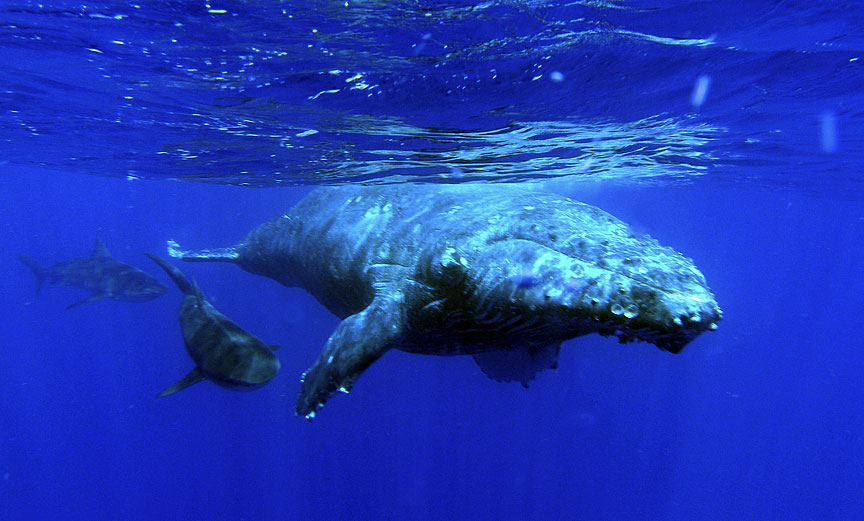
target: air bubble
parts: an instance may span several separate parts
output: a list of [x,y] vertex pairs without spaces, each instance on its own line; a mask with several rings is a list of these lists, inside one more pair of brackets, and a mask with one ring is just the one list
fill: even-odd
[[691,95],[691,105],[695,108],[701,107],[704,103],[711,85],[711,80],[710,76],[704,75],[700,75],[695,82]]

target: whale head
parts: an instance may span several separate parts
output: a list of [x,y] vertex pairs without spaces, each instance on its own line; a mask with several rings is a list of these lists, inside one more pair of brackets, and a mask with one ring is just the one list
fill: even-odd
[[616,337],[621,343],[644,341],[676,354],[701,333],[717,329],[722,313],[702,274],[688,258],[646,236],[612,234],[597,240],[585,237],[562,244],[543,243],[529,238],[509,237],[479,246],[470,244],[447,248],[428,263],[426,273],[437,280],[432,284],[444,289],[434,297],[445,303],[446,329],[463,344],[533,345],[551,341],[561,341],[591,333]]

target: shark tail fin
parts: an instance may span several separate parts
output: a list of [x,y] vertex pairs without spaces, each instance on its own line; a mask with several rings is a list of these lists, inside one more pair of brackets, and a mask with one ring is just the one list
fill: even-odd
[[189,294],[196,294],[200,295],[200,290],[188,280],[180,270],[163,259],[151,254],[146,254],[147,256],[163,269],[174,282],[184,295]]
[[181,250],[178,243],[170,239],[167,243],[168,254],[172,257],[191,262],[226,262],[237,263],[239,255],[235,247],[207,249],[194,251],[187,251]]
[[39,294],[43,283],[47,276],[47,270],[43,267],[33,258],[25,255],[19,255],[19,260],[29,268],[34,274],[36,278],[36,293]]

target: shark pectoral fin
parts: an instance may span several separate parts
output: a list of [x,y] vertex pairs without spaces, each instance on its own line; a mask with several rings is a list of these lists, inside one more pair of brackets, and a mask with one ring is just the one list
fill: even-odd
[[160,393],[157,397],[162,397],[170,395],[185,389],[206,379],[199,369],[196,367],[180,380]]
[[65,309],[69,309],[88,303],[93,302],[107,298],[111,297],[111,295],[106,293],[99,293],[97,294],[92,294],[87,298],[81,301],[68,305]]
[[518,381],[526,388],[539,372],[546,369],[553,369],[557,367],[560,343],[553,343],[544,345],[518,349],[510,349],[472,354],[476,363],[487,376],[497,381],[507,382]]
[[328,340],[320,356],[310,369],[304,373],[295,412],[311,420],[332,394],[337,391],[348,392],[359,375],[389,349],[397,343],[402,334],[403,314],[401,299],[385,298],[379,296],[363,311],[343,320]]

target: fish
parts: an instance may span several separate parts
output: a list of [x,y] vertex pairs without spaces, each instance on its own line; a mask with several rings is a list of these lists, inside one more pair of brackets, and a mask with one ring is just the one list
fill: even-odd
[[219,386],[234,391],[252,391],[262,387],[275,377],[280,368],[280,362],[273,352],[279,346],[269,346],[253,335],[244,330],[217,310],[211,303],[204,298],[197,284],[191,283],[180,270],[163,259],[151,254],[146,255],[163,269],[183,293],[179,314],[179,318],[186,351],[196,366],[180,380],[159,393],[158,398],[173,394],[205,380],[209,380]]
[[471,355],[484,373],[496,380],[522,383],[525,387],[540,371],[556,368],[561,342],[592,333],[614,337],[621,343],[644,341],[675,354],[703,332],[716,330],[723,315],[704,277],[691,260],[596,207],[558,195],[501,185],[399,185],[317,187],[288,212],[256,228],[233,247],[183,251],[176,242],[168,241],[169,255],[190,262],[230,262],[251,273],[268,277],[284,285],[303,288],[342,320],[311,367],[303,375],[294,413],[312,419],[333,393],[350,391],[358,377],[387,351],[394,349],[423,355]]
[[27,266],[35,275],[37,285],[36,289],[37,295],[46,280],[55,284],[77,287],[92,293],[87,298],[69,305],[66,309],[108,298],[132,302],[143,302],[152,300],[164,294],[168,289],[145,272],[129,265],[115,260],[101,240],[96,239],[90,256],[56,263],[49,267],[44,267],[32,257],[25,255],[19,255],[19,260]]

